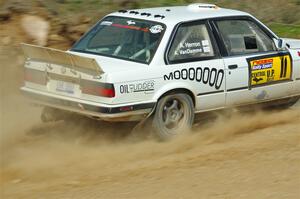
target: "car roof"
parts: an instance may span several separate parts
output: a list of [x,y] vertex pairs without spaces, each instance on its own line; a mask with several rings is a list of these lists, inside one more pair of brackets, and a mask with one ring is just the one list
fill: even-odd
[[130,10],[121,10],[117,12],[110,14],[110,15],[141,19],[160,22],[166,24],[176,24],[180,22],[214,18],[232,16],[249,16],[249,14],[241,11],[221,8],[213,4],[207,4],[197,3],[195,4],[191,4],[187,6],[177,6],[150,8]]

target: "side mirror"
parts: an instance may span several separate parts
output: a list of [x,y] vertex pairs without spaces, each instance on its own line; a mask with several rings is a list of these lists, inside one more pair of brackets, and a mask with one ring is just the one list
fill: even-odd
[[278,40],[278,48],[281,49],[283,48],[283,41],[280,37]]
[[284,40],[280,38],[278,39],[274,39],[274,41],[275,45],[278,50],[285,50],[286,48],[286,44]]

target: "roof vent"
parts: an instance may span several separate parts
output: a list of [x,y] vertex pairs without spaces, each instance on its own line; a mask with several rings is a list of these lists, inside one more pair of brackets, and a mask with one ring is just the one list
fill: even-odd
[[159,18],[164,19],[166,17],[162,15],[154,15],[154,18]]
[[140,13],[137,11],[130,11],[129,14],[133,14],[138,15]]
[[145,13],[141,13],[141,16],[147,16],[147,17],[151,16],[151,13],[147,13],[143,12]]
[[120,10],[117,12],[122,13],[127,13],[129,11],[125,10]]
[[188,5],[188,9],[195,12],[200,11],[204,9],[218,9],[219,7],[213,4],[208,4],[198,3],[194,3],[196,4],[192,4]]

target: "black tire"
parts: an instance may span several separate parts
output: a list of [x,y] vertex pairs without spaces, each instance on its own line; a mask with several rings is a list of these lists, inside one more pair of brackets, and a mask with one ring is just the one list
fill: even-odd
[[293,97],[291,98],[287,98],[289,99],[282,100],[278,102],[266,107],[266,110],[273,110],[271,109],[275,110],[273,109],[282,110],[287,109],[291,107],[297,103],[300,98],[300,97]]
[[291,107],[297,103],[300,98],[298,97],[295,97],[291,98],[285,103],[280,106],[279,107],[279,108],[284,109],[290,108]]
[[158,102],[154,115],[152,119],[152,128],[154,132],[160,140],[164,141],[172,139],[174,137],[187,132],[191,129],[194,121],[194,114],[195,116],[194,109],[195,111],[194,104],[192,99],[189,95],[182,93],[178,94],[172,94],[162,97]]

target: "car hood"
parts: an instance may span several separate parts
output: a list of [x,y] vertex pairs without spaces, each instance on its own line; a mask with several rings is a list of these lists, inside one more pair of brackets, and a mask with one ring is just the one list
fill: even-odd
[[290,49],[300,49],[300,40],[295,39],[285,38],[284,40],[287,44]]
[[106,73],[113,73],[125,71],[135,70],[139,69],[143,67],[148,67],[148,65],[147,64],[139,63],[131,61],[128,61],[120,59],[107,57],[104,56],[91,54],[85,53],[76,52],[72,51],[68,51],[69,53],[85,57],[95,59],[97,62],[101,67],[105,74]]

